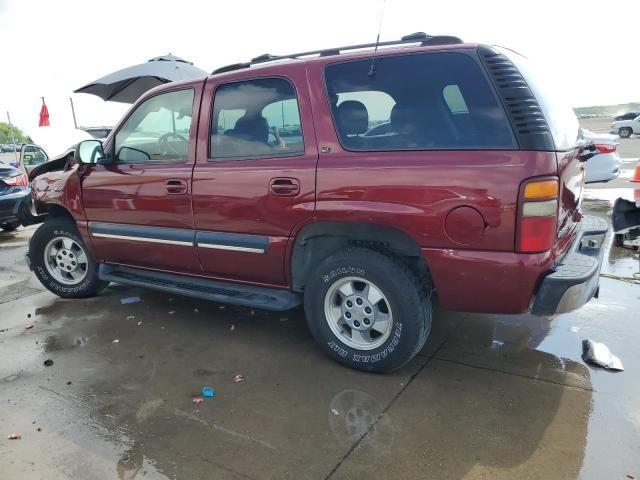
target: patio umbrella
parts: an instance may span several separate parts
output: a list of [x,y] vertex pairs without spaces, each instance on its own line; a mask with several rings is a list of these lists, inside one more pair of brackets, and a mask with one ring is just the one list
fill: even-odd
[[39,127],[43,127],[48,126],[50,125],[49,120],[49,114],[48,109],[45,103],[44,97],[40,97],[42,98],[42,105],[39,116]]
[[147,62],[122,69],[94,81],[74,91],[74,93],[87,93],[95,95],[106,101],[112,101],[124,103],[134,103],[142,94],[156,86],[169,82],[193,79],[208,76],[207,72],[196,67],[192,63],[171,54],[153,58]]

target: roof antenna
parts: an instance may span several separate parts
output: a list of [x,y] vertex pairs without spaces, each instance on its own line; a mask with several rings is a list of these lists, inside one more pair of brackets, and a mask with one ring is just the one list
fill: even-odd
[[379,26],[373,55],[371,63],[370,70],[368,74],[369,77],[374,77],[376,72],[375,67],[375,62],[380,38],[380,34],[383,17],[385,4],[386,0],[383,0],[379,20]]

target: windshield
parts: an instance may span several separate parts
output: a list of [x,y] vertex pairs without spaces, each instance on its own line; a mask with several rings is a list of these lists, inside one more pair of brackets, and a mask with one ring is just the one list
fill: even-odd
[[568,150],[574,148],[580,136],[580,130],[578,120],[573,110],[566,100],[567,96],[559,83],[553,75],[544,75],[545,69],[513,51],[499,47],[495,48],[509,58],[525,79],[527,83],[537,100],[548,124],[557,150]]

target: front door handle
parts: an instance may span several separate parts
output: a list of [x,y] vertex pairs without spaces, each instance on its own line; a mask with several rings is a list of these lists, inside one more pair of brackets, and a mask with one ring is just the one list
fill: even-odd
[[166,181],[165,186],[167,193],[175,195],[182,194],[186,194],[188,191],[188,184],[185,180],[177,179],[171,179]]
[[270,191],[271,195],[276,196],[297,196],[300,192],[300,183],[298,179],[292,178],[288,178],[284,177],[282,178],[277,178],[271,179],[270,184]]

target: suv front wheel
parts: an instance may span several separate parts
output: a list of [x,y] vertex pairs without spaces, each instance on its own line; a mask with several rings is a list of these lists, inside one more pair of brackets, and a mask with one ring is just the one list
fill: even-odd
[[411,270],[399,260],[375,251],[359,248],[348,248],[332,255],[320,263],[310,277],[305,288],[304,303],[307,322],[314,337],[328,356],[341,363],[360,370],[382,372],[398,369],[411,360],[423,346],[430,330],[432,309],[430,287],[425,287]]
[[81,238],[73,221],[65,218],[54,218],[42,224],[35,232],[30,242],[29,249],[29,257],[36,275],[42,284],[53,293],[64,298],[80,298],[94,296],[107,286],[108,282],[101,281],[98,276],[98,264],[91,256]]

